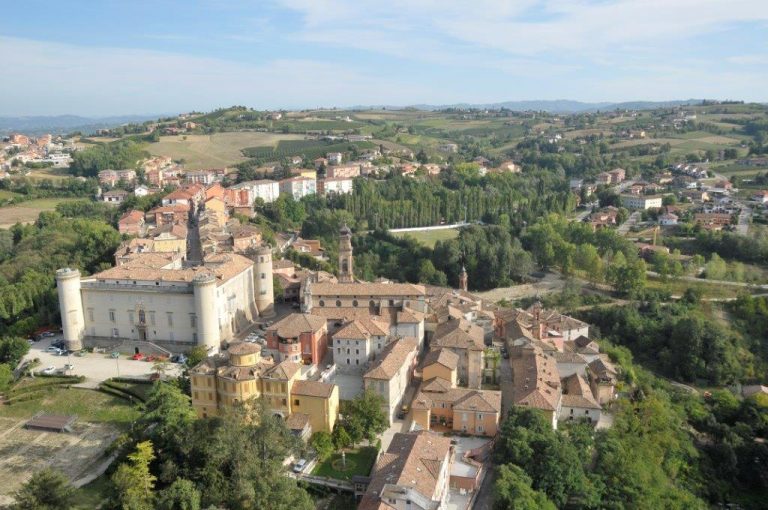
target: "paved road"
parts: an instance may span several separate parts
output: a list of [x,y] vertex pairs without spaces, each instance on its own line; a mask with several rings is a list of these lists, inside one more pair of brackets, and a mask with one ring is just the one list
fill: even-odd
[[[131,360],[124,357],[113,359],[107,354],[99,354],[89,353],[82,357],[72,356],[58,356],[45,351],[55,339],[44,339],[32,345],[29,352],[25,357],[24,360],[40,359],[40,365],[35,368],[35,372],[51,366],[57,369],[63,369],[65,364],[70,363],[75,366],[67,375],[81,375],[86,377],[85,386],[96,387],[101,382],[112,377],[120,376],[124,377],[147,378],[152,374],[153,363],[149,362]],[[181,365],[170,363],[168,376],[179,376]]]

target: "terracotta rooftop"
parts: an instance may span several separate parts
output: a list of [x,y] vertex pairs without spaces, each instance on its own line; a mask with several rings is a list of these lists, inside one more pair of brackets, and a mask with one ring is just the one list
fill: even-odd
[[287,418],[285,423],[288,429],[298,431],[302,430],[309,425],[310,421],[309,415],[302,413],[293,413]]
[[304,313],[292,313],[268,328],[267,331],[274,331],[278,337],[285,338],[297,338],[303,333],[311,332],[315,333],[325,326],[326,320],[322,317],[315,315]]
[[357,282],[355,283],[318,283],[312,286],[312,296],[358,296],[362,297],[367,296],[373,297],[378,296],[398,296],[402,297],[407,296],[425,296],[424,286],[412,284],[388,283],[375,283]]
[[394,486],[412,489],[428,500],[435,501],[440,475],[446,461],[450,462],[451,446],[450,439],[429,431],[395,433],[387,452],[380,456],[372,472],[369,486],[357,510],[369,510],[386,508],[390,505],[381,506],[387,489]]
[[563,380],[563,398],[562,402],[563,406],[584,408],[591,409],[601,409],[601,407],[595,399],[587,381],[579,374],[573,374]]
[[227,351],[231,354],[238,355],[242,355],[258,353],[261,351],[261,346],[257,344],[253,343],[243,342],[237,342],[229,345]]
[[301,380],[294,383],[291,392],[292,394],[306,396],[322,398],[330,398],[336,386],[333,384],[317,381]]
[[431,344],[434,347],[441,347],[465,349],[476,350],[484,350],[484,332],[482,328],[462,319],[452,319],[437,326]]
[[387,344],[373,364],[371,368],[364,374],[364,378],[390,380],[397,374],[399,369],[405,364],[409,355],[417,350],[418,344],[415,338],[404,338]]
[[265,378],[281,380],[289,380],[301,369],[301,365],[297,363],[287,360],[285,360],[280,363],[272,367],[263,374]]
[[438,348],[428,352],[423,361],[422,366],[425,367],[437,363],[442,365],[452,370],[458,369],[459,356],[453,352],[447,349]]
[[151,257],[157,254],[138,254],[123,265],[114,267],[93,275],[89,279],[98,280],[150,281],[184,282],[191,283],[198,274],[213,274],[216,278],[217,284],[221,284],[227,281],[253,266],[253,262],[245,257],[235,254],[225,254],[225,259],[212,264],[207,261],[204,265],[191,268],[179,269],[167,269],[152,265],[155,258]]
[[422,385],[421,389],[413,399],[412,407],[416,409],[428,409],[433,407],[434,403],[446,404],[451,408],[455,410],[491,413],[501,413],[501,392],[490,390],[478,390],[451,386],[449,382],[440,378],[433,378]]
[[526,351],[523,355],[514,359],[512,363],[514,384],[513,398],[515,404],[551,411],[557,411],[561,397],[560,379],[555,360],[552,356],[546,354],[538,347],[534,346],[530,351]]

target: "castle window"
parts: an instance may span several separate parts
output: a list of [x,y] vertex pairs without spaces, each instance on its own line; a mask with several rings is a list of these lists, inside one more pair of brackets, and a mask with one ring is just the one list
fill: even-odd
[[193,328],[197,328],[197,319],[195,314],[190,314],[190,327]]
[[326,306],[325,305],[324,300],[320,300],[319,302],[319,306],[322,307]]
[[376,306],[375,305],[375,304],[374,300],[370,300],[369,302],[369,306],[372,307]]
[[94,310],[91,308],[89,308],[88,311],[88,318],[89,322],[93,322],[94,320]]
[[300,401],[299,399],[295,399],[294,401],[294,405],[295,407],[299,407],[300,405]]
[[358,302],[357,300],[353,300],[353,303],[352,303],[354,307],[357,307],[358,306]]
[[266,273],[261,273],[261,278],[262,280],[266,278]]
[[173,327],[173,313],[171,312],[166,312],[167,319],[167,323],[168,327]]
[[339,300],[336,301],[336,306],[339,307],[341,307],[341,301]]
[[115,310],[109,310],[109,318],[110,322],[116,322],[116,315]]

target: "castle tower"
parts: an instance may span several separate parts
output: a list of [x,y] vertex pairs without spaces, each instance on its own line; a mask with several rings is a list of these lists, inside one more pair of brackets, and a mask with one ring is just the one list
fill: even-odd
[[348,226],[344,224],[340,231],[339,254],[339,282],[354,282],[353,261],[353,251],[351,241],[352,233]]
[[218,352],[221,340],[216,303],[216,278],[214,274],[210,273],[202,273],[194,276],[193,283],[194,305],[197,324],[198,344],[213,352]]
[[67,343],[67,349],[72,350],[81,350],[83,347],[83,339],[85,330],[82,299],[81,292],[81,284],[80,273],[77,269],[64,268],[57,270],[56,275],[57,286],[64,339]]
[[256,250],[256,255],[254,267],[255,293],[255,300],[259,316],[264,317],[270,317],[275,314],[274,309],[273,273],[272,260],[272,253],[271,248],[267,245],[263,245]]
[[468,291],[468,275],[466,271],[465,266],[462,265],[461,274],[460,272],[459,281],[459,285],[460,289],[464,291]]

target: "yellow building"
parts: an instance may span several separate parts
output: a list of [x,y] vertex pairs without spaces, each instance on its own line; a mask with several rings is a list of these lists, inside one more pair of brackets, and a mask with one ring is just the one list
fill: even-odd
[[338,416],[339,402],[339,391],[337,385],[315,381],[300,380],[295,382],[291,394],[291,414],[300,413],[308,415],[311,427],[313,432],[324,431],[330,433],[332,432]]
[[190,377],[193,407],[199,418],[216,417],[221,409],[243,403],[255,398],[261,398],[272,413],[286,419],[296,414],[298,419],[288,420],[288,424],[295,423],[309,423],[312,431],[332,431],[338,417],[339,407],[339,391],[336,385],[314,381],[302,380],[301,364],[286,360],[277,364],[270,358],[261,358],[261,345],[248,343],[232,343],[225,353],[210,357],[190,370]]

